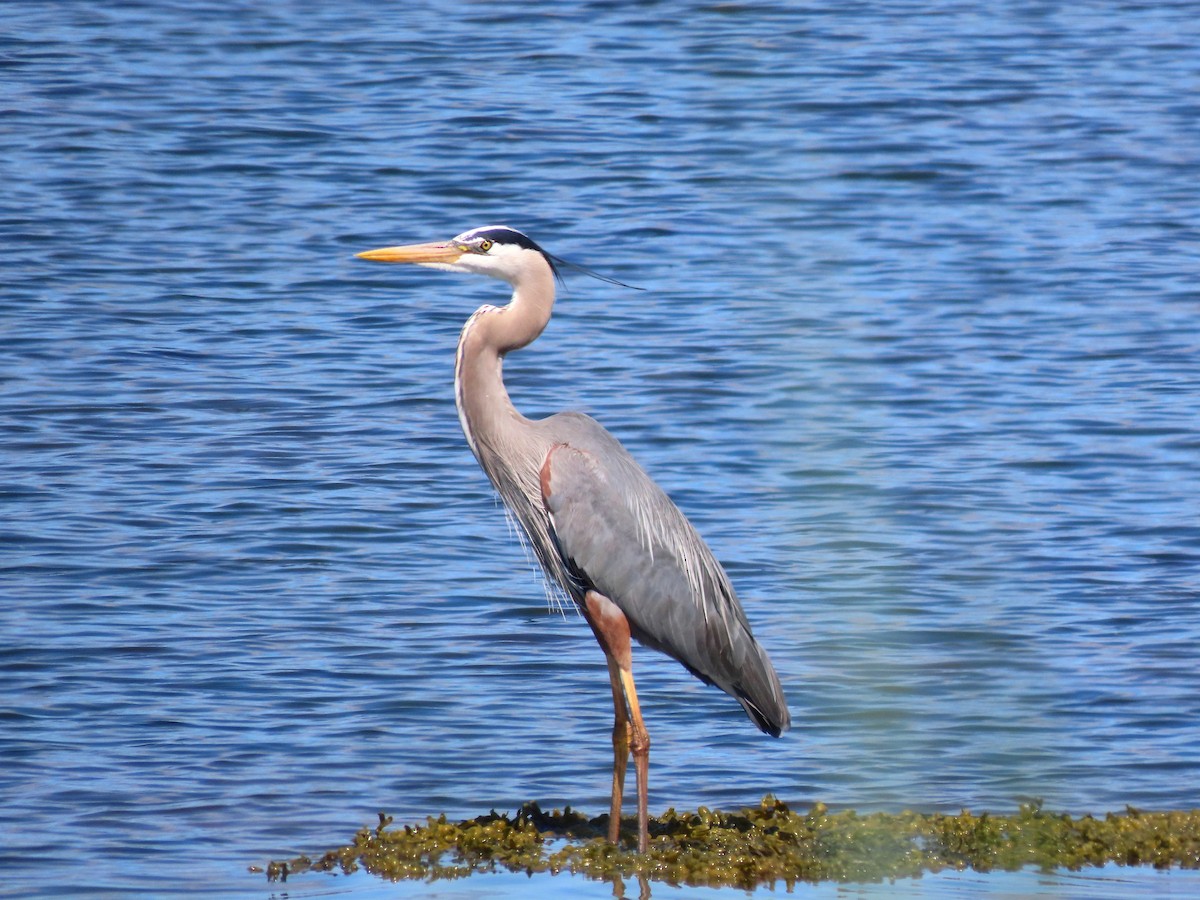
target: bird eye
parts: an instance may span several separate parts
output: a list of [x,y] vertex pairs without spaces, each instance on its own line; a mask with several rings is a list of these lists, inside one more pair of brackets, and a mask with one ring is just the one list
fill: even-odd
[[479,251],[484,253],[489,252],[493,245],[493,241],[488,239],[484,239],[479,243],[478,247]]

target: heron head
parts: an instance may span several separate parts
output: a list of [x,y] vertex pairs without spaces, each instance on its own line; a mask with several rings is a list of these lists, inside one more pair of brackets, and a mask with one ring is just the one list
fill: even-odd
[[489,225],[465,231],[448,241],[380,248],[356,254],[360,258],[376,261],[414,264],[451,271],[486,275],[501,279],[515,285],[532,267],[547,266],[554,275],[558,274],[553,258],[528,236],[514,229],[500,225]]

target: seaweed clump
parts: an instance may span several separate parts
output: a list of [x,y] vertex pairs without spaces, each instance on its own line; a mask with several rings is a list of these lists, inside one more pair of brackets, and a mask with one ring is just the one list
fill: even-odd
[[425,824],[390,828],[391,818],[381,813],[378,827],[360,829],[352,844],[328,851],[316,859],[305,857],[269,863],[265,871],[272,882],[305,871],[352,872],[361,867],[382,878],[432,880],[459,878],[482,872],[569,873],[616,883],[627,877],[676,885],[752,887],[782,883],[790,889],[798,882],[868,882],[915,877],[948,869],[1015,870],[1028,867],[1077,869],[1109,863],[1200,869],[1200,812],[1143,812],[1131,808],[1099,818],[1049,813],[1038,803],[1022,805],[1015,815],[956,814],[830,812],[824,804],[816,804],[806,813],[795,813],[770,795],[758,807],[731,814],[704,808],[680,814],[673,809],[651,821],[648,853],[633,853],[633,834],[620,847],[606,843],[607,815],[591,819],[569,809],[547,813],[530,803],[512,815],[493,813],[458,823],[430,817]]

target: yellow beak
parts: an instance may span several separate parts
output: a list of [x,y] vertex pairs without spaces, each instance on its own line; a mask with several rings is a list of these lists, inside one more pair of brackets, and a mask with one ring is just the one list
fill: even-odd
[[463,254],[463,250],[455,243],[436,242],[375,249],[356,254],[358,258],[375,261],[397,263],[454,263]]

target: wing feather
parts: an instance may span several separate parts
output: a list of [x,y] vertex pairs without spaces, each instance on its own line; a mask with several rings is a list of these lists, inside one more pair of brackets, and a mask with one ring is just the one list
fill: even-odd
[[551,537],[577,591],[595,589],[613,601],[628,618],[634,637],[641,643],[672,656],[703,681],[716,685],[739,700],[759,727],[775,735],[788,728],[789,716],[778,679],[765,652],[756,642],[727,575],[687,518],[612,436],[590,418],[572,415],[571,436],[551,447],[542,470],[541,486]]

